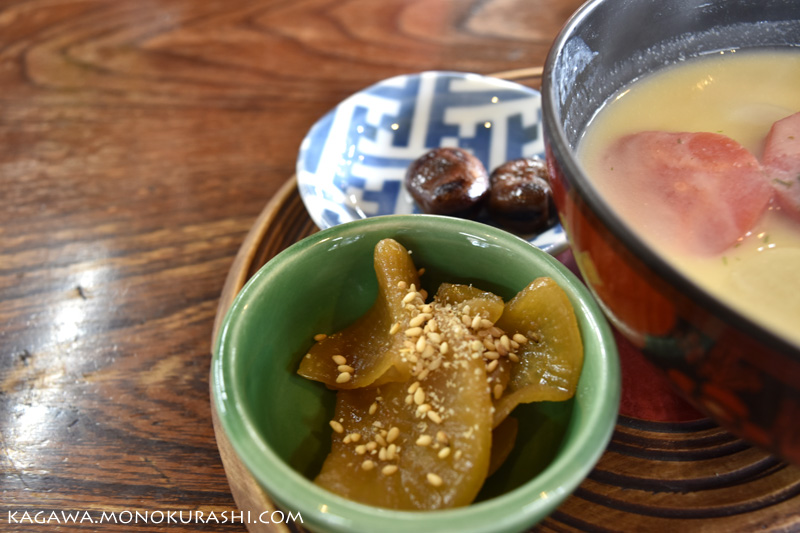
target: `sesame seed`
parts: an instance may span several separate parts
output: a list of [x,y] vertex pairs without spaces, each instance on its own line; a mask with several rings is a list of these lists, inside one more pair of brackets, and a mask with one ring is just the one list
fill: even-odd
[[437,432],[436,437],[437,441],[441,443],[447,443],[449,439],[447,435],[444,431],[441,430]]
[[440,459],[444,459],[450,455],[451,449],[450,447],[444,447],[437,454]]
[[449,345],[446,341],[440,344],[439,350],[441,354],[447,354],[449,351]]
[[513,340],[519,344],[525,344],[528,340],[525,336],[519,333],[515,333],[512,338]]
[[413,400],[416,405],[422,405],[425,401],[426,396],[424,390],[421,388],[417,388],[416,392],[414,393]]
[[378,456],[381,461],[386,461],[387,459],[387,450],[385,447],[381,447],[379,451],[379,452]]
[[488,337],[484,339],[483,344],[483,345],[486,349],[487,350],[492,351],[496,351],[496,347],[495,344],[492,339]]
[[405,330],[404,334],[408,337],[418,337],[422,335],[423,331],[422,327],[417,326],[416,327],[412,327]]
[[492,328],[493,324],[490,320],[483,318],[485,319],[481,319],[480,327],[483,329],[487,329]]
[[394,444],[390,444],[386,449],[386,460],[391,461],[395,459],[397,452],[397,446]]
[[358,455],[364,455],[367,451],[367,446],[362,444],[357,446],[356,446],[355,450]]
[[457,449],[454,455],[454,459],[456,459],[457,460],[461,458],[462,454],[462,450],[459,449],[458,451]]
[[510,340],[508,336],[504,334],[500,338],[500,342],[503,347],[508,351],[512,350],[511,349],[511,345]]
[[343,433],[344,429],[341,423],[335,420],[330,420],[329,424],[333,430],[337,433]]
[[499,359],[500,355],[497,351],[487,351],[483,353],[483,356],[487,359],[491,360],[495,360]]
[[470,326],[473,330],[477,330],[480,329],[481,323],[482,318],[478,315],[476,315],[472,320]]
[[369,414],[371,415],[375,414],[376,411],[378,406],[377,403],[378,402],[374,402],[370,405],[369,410]]
[[323,333],[319,333],[321,334],[317,334],[313,337],[315,341],[319,342],[327,338],[327,335]]
[[497,368],[499,364],[499,360],[495,359],[490,361],[486,368],[487,372],[491,373],[492,372]]
[[508,354],[509,361],[510,360],[515,363],[519,362],[519,357],[514,353],[512,352]]
[[435,487],[440,487],[443,483],[443,481],[441,477],[433,473],[428,473],[426,476],[427,482],[431,485]]
[[437,424],[439,424],[443,421],[441,417],[436,411],[431,410],[427,412],[427,417],[432,421]]
[[428,435],[422,435],[416,440],[415,444],[419,446],[427,446],[431,444],[432,442],[432,437]]
[[391,443],[397,439],[399,435],[400,431],[398,427],[392,427],[389,431],[387,435],[386,439],[388,443]]
[[409,322],[409,326],[414,327],[419,327],[423,325],[426,321],[429,318],[424,314],[419,314],[411,319]]
[[342,364],[337,367],[337,370],[341,373],[350,373],[350,374],[354,373],[354,368],[350,366],[345,364]]
[[425,337],[421,336],[418,340],[415,346],[415,350],[420,353],[424,351],[427,344]]
[[378,445],[375,441],[371,441],[366,444],[366,446],[367,450],[371,452],[376,450]]
[[352,433],[348,435],[350,438],[352,442],[358,442],[361,438],[361,434],[356,432],[357,433]]
[[375,435],[375,440],[380,446],[384,447],[388,444],[387,443],[384,438],[384,437],[378,434],[379,435]]
[[336,383],[342,384],[347,382],[351,380],[352,375],[348,372],[343,372],[338,375],[336,379]]
[[407,304],[412,302],[417,297],[417,293],[414,291],[415,292],[410,292],[406,294],[402,301],[403,304]]
[[407,284],[404,280],[400,280],[397,284],[397,287],[401,289],[405,289],[407,288]]
[[472,340],[470,346],[473,352],[474,351],[481,352],[484,347],[483,343],[482,343],[478,340]]
[[404,401],[406,405],[411,405],[413,402],[413,395],[409,394],[405,397]]
[[390,336],[391,335],[394,335],[400,331],[401,327],[402,326],[398,323],[394,323],[391,327],[389,331]]
[[392,475],[393,474],[397,472],[399,466],[391,464],[393,465],[387,465],[385,466],[381,469],[381,473],[386,476]]
[[368,459],[364,461],[363,461],[361,465],[361,468],[366,471],[370,471],[371,470],[375,467],[375,463],[372,460]]
[[420,387],[420,383],[419,381],[415,381],[407,390],[408,393],[411,394],[415,393],[416,390]]
[[498,399],[502,396],[504,389],[502,385],[500,384],[496,384],[493,388],[493,393],[494,399]]
[[417,407],[417,412],[421,413],[425,413],[429,412],[432,408],[430,404],[422,404]]
[[422,267],[418,269],[418,275],[421,276],[425,273],[425,269],[426,268]]
[[334,355],[333,354],[332,359],[336,365],[344,365],[348,362],[347,361],[345,357],[341,355]]

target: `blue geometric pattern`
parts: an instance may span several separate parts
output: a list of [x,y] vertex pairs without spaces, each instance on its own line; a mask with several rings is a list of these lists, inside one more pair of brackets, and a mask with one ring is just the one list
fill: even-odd
[[[399,76],[382,81],[346,99],[313,126],[302,143],[297,162],[297,178],[300,195],[313,221],[322,229],[361,218],[398,213],[414,213],[418,211],[403,184],[406,168],[416,159],[432,148],[448,146],[467,149],[482,161],[489,172],[504,162],[518,157],[543,156],[540,92],[509,81],[466,73],[430,71],[417,74]],[[530,240],[537,246],[553,253],[562,249],[567,241],[559,226]]]

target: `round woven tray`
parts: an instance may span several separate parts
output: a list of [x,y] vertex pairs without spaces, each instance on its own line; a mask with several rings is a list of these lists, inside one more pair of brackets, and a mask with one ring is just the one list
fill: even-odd
[[[590,475],[558,509],[536,527],[533,531],[600,531],[647,532],[702,531],[707,532],[800,531],[800,470],[738,439],[706,419],[675,421],[648,420],[624,415],[619,418],[616,430],[606,451]],[[228,274],[220,299],[213,334],[215,340],[219,325],[239,290],[258,269],[286,247],[317,231],[298,194],[296,180],[292,176],[265,207],[245,239]],[[239,509],[255,517],[274,509],[274,505],[239,460],[222,430],[212,403],[212,415],[217,443],[233,496]],[[247,524],[248,531],[302,531],[302,524],[254,524]],[[506,79],[527,80],[539,78],[539,68],[495,74]],[[637,371],[623,362],[623,373]]]

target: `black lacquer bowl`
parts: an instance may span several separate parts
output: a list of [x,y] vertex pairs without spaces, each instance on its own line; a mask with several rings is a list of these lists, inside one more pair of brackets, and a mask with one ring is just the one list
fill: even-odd
[[576,160],[575,151],[583,131],[599,107],[623,87],[643,75],[681,60],[716,51],[762,47],[800,47],[800,3],[778,0],[590,0],[577,11],[560,32],[549,55],[543,79],[543,115],[547,155],[554,182],[554,191],[561,218],[584,277],[611,321],[661,369],[692,404],[732,432],[796,464],[800,464],[800,347],[737,313],[674,269],[638,237],[600,196]]

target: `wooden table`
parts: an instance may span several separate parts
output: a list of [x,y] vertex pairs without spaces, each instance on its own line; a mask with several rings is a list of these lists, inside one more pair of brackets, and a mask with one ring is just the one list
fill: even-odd
[[[104,511],[236,511],[212,430],[208,386],[211,335],[218,299],[234,256],[261,209],[292,175],[300,141],[313,123],[344,97],[381,79],[398,74],[433,69],[491,72],[541,65],[558,29],[581,0],[235,0],[213,1],[169,0],[8,0],[0,5],[0,531],[35,531],[24,518],[50,518],[52,511],[88,511],[96,519]],[[149,530],[194,531],[198,526],[163,522],[146,526]],[[207,529],[243,531],[242,524],[210,524]],[[102,528],[85,522],[77,528],[88,531]]]
[[[0,531],[33,531],[42,529],[184,531],[243,531],[215,440],[208,389],[211,338],[220,295],[237,252],[265,206],[292,177],[299,143],[311,125],[343,98],[383,78],[416,71],[440,69],[493,73],[542,65],[553,37],[581,0],[8,0],[0,2],[0,405]],[[753,526],[800,527],[788,518],[795,472],[747,450],[767,467],[757,474],[762,481],[781,471],[785,479],[778,512],[770,514],[769,490]],[[543,527],[559,530],[582,529],[568,508]],[[621,434],[632,450],[646,441],[645,429],[635,427]],[[190,512],[215,513],[217,523],[184,523]],[[708,427],[701,442],[732,442]],[[622,461],[627,453],[620,447],[609,461]],[[590,486],[580,494],[588,502],[595,493]],[[609,522],[610,529],[623,529],[624,521]]]

